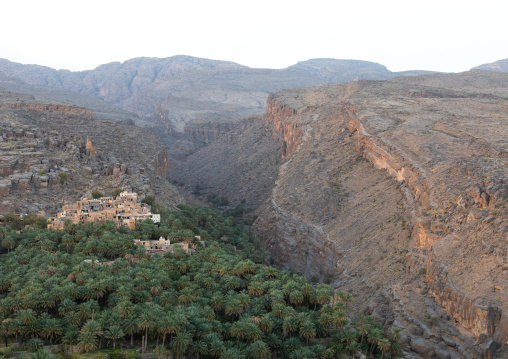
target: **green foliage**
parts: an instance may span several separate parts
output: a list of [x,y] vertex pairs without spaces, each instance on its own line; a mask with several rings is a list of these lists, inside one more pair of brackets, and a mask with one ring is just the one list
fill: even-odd
[[[14,238],[10,252],[0,256],[0,317],[9,337],[19,336],[25,341],[30,340],[35,352],[41,343],[41,338],[74,346],[87,353],[109,340],[115,348],[118,340],[141,342],[142,335],[146,338],[147,349],[151,351],[158,337],[160,346],[154,350],[160,358],[167,357],[169,348],[175,358],[191,357],[214,358],[263,358],[271,355],[280,358],[325,358],[328,352],[338,355],[359,351],[379,357],[398,353],[397,333],[386,335],[381,326],[369,317],[364,317],[348,326],[346,304],[351,296],[339,290],[335,296],[331,286],[324,284],[315,286],[300,275],[268,266],[260,243],[250,230],[214,209],[179,206],[177,211],[161,210],[162,223],[156,224],[150,221],[139,223],[134,230],[116,227],[110,222],[99,224],[69,224],[61,231],[29,227],[19,233],[6,226],[0,236]],[[173,253],[147,255],[143,248],[134,245],[133,239],[156,239],[161,236],[195,244],[197,249],[191,256],[180,250]],[[127,353],[115,351],[111,358],[128,358]],[[199,235],[205,246],[194,240]],[[328,348],[319,343],[329,343]]]
[[46,218],[42,216],[38,216],[32,213],[31,213],[24,217],[23,221],[27,224],[34,227],[38,228],[43,229],[47,228],[47,220]]
[[103,193],[97,190],[93,190],[95,191],[91,191],[93,192],[91,193],[93,198],[96,199],[101,198],[99,197],[103,197]]
[[66,172],[62,171],[58,173],[58,174],[60,178],[60,184],[64,185],[63,184],[68,180],[68,174]]
[[37,338],[33,338],[28,341],[27,344],[28,349],[32,352],[36,352],[43,348],[44,343],[41,339]]
[[120,194],[120,193],[124,192],[124,190],[120,188],[115,188],[113,191],[113,195],[114,197],[118,197]]
[[46,170],[41,170],[37,172],[38,174],[38,175],[42,176],[48,173],[47,172]]
[[20,218],[20,216],[13,213],[6,213],[2,218],[2,222],[6,225],[12,228],[12,229],[19,230],[23,228],[23,224]]
[[219,197],[215,194],[210,194],[212,195],[207,196],[207,200],[216,208],[220,208],[227,207],[229,204],[229,200],[225,197]]
[[155,197],[152,195],[148,195],[150,196],[145,196],[145,198],[140,202],[147,204],[151,206],[153,206],[155,202]]
[[0,359],[4,359],[6,357],[10,357],[12,353],[12,349],[9,347],[0,347]]

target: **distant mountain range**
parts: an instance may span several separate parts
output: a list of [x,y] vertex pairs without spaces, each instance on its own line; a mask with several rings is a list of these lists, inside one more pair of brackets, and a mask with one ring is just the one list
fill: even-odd
[[479,66],[478,66],[471,69],[474,69],[503,72],[508,72],[508,58],[506,59],[498,60],[498,61],[491,63],[483,64]]
[[[103,65],[88,71],[74,72],[35,65],[25,65],[0,59],[0,87],[17,89],[24,84],[32,86],[30,91],[25,87],[24,92],[31,92],[37,97],[35,86],[45,91],[38,91],[40,97],[49,88],[69,91],[81,94],[92,95],[139,115],[141,119],[149,120],[163,109],[167,111],[168,119],[181,131],[188,121],[205,122],[214,122],[233,121],[237,118],[263,112],[268,93],[295,87],[309,87],[337,82],[345,82],[364,79],[377,80],[384,80],[399,76],[417,75],[428,73],[424,71],[392,72],[382,65],[373,62],[354,60],[316,59],[301,62],[284,69],[254,69],[231,62],[204,59],[187,56],[175,56],[168,58],[135,58],[122,63],[116,62]],[[62,100],[73,101],[70,93],[60,93]]]
[[[263,69],[251,68],[231,62],[206,59],[180,55],[167,58],[133,58],[122,63],[116,62],[101,65],[92,70],[73,72],[66,70],[56,70],[48,67],[15,63],[5,59],[0,59],[0,87],[13,91],[29,93],[40,99],[49,98],[88,107],[99,117],[117,120],[128,118],[143,126],[150,125],[155,121],[181,132],[187,125],[207,123],[233,123],[244,117],[264,112],[267,94],[284,89],[306,87],[358,80],[387,80],[395,77],[421,75],[431,73],[421,70],[398,72],[391,72],[383,65],[373,62],[356,60],[314,59],[303,61],[283,69]],[[508,71],[508,59],[475,67],[483,70]],[[89,97],[75,96],[76,92]]]

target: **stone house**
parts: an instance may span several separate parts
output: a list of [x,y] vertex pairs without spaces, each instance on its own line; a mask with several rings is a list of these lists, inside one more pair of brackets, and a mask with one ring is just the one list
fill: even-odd
[[61,212],[49,219],[48,229],[52,228],[57,229],[63,229],[65,221],[69,220],[73,223],[84,223],[90,221],[97,223],[102,223],[109,220],[114,222],[118,226],[124,226],[130,228],[134,228],[136,222],[150,219],[155,223],[160,223],[160,214],[151,213],[151,209],[149,205],[138,202],[136,193],[123,192],[115,199],[112,197],[103,197],[96,199],[90,199],[84,198],[79,201],[63,204]]

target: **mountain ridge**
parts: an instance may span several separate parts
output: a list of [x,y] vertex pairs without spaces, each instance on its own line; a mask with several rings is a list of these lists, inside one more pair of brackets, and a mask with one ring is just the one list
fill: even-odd
[[508,57],[507,59],[503,59],[490,63],[486,63],[472,68],[472,70],[482,70],[493,71],[504,72],[508,72]]
[[[315,59],[301,61],[296,64],[283,69],[272,69],[252,68],[229,61],[213,60],[182,55],[165,58],[142,57],[130,59],[123,62],[113,62],[101,65],[92,70],[79,71],[57,70],[45,66],[20,64],[4,59],[0,59],[0,70],[7,76],[19,79],[31,85],[63,88],[75,92],[97,96],[110,103],[117,105],[142,117],[151,117],[159,106],[168,110],[173,122],[195,120],[212,120],[220,113],[226,113],[226,117],[247,116],[264,111],[264,101],[269,93],[287,88],[316,86],[338,81],[342,82],[363,79],[387,79],[398,76],[399,73],[390,71],[384,66],[374,62],[359,60]],[[191,116],[185,111],[188,107],[184,100],[192,100],[192,107],[198,109]]]

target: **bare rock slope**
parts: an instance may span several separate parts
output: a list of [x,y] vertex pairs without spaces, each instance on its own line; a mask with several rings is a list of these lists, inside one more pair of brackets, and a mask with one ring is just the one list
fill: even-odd
[[180,203],[182,199],[175,188],[166,181],[166,174],[169,164],[166,150],[158,137],[152,132],[137,127],[110,121],[98,120],[89,109],[68,104],[48,101],[37,101],[30,95],[0,90],[0,213],[12,212],[23,213],[42,211],[51,214],[59,210],[63,201],[76,200],[96,189],[110,195],[115,188],[123,188],[145,195],[156,194],[159,200],[168,205]]
[[374,311],[387,321],[404,328],[404,342],[411,351],[423,357],[493,357],[498,349],[508,342],[507,300],[508,280],[506,276],[508,248],[508,74],[482,71],[474,71],[458,74],[400,78],[388,81],[363,81],[307,89],[283,91],[270,96],[267,105],[266,122],[282,140],[283,155],[286,161],[281,167],[271,197],[264,205],[255,226],[274,259],[308,275],[331,279],[355,295],[358,310]]
[[259,206],[270,194],[278,172],[278,168],[282,162],[280,155],[281,143],[272,137],[272,132],[266,126],[261,117],[251,117],[244,125],[221,136],[214,141],[198,150],[184,159],[169,171],[168,179],[184,186],[188,192],[192,192],[205,198],[211,195],[227,198],[230,206],[235,206],[244,201],[247,207],[254,208]]

